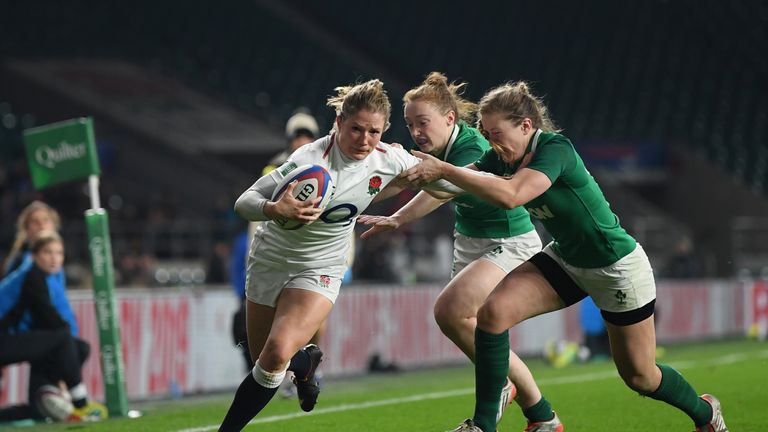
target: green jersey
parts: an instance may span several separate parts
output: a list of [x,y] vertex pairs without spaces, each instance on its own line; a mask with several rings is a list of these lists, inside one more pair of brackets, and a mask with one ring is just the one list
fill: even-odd
[[[505,210],[495,206],[473,195],[465,194],[452,199],[455,205],[456,219],[455,229],[461,234],[469,237],[480,238],[502,238],[515,236],[532,231],[534,227],[527,212],[521,207],[510,210]],[[449,142],[444,151],[436,157],[453,165],[464,166],[474,163],[485,152],[490,150],[490,144],[476,129],[471,127],[465,121],[460,121],[456,126]]]
[[[552,182],[551,187],[542,194],[524,205],[532,217],[539,219],[553,238],[553,250],[569,264],[582,268],[596,268],[611,265],[634,250],[636,246],[635,240],[620,226],[618,217],[613,213],[601,190],[568,139],[560,134],[538,130],[534,135],[524,154],[533,153],[530,163],[525,167],[544,173]],[[521,163],[507,164],[491,149],[485,153],[475,164],[480,170],[503,176],[513,175],[518,169]]]

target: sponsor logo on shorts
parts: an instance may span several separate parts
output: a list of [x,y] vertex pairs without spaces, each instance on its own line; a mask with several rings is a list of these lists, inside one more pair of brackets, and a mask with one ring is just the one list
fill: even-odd
[[491,252],[492,255],[500,255],[503,251],[503,250],[502,246],[496,246]]
[[331,280],[329,276],[327,275],[322,275],[320,276],[319,277],[319,283],[322,288],[328,288],[331,282]]

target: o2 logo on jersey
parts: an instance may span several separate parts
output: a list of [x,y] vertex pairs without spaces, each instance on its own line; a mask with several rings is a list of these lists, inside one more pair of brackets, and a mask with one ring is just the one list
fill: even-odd
[[321,214],[320,219],[327,224],[345,224],[342,226],[347,226],[353,222],[358,213],[358,208],[351,204],[340,204],[325,211]]

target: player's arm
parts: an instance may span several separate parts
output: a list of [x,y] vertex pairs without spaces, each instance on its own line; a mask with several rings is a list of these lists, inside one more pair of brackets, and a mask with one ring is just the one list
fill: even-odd
[[413,198],[394,214],[390,216],[384,216],[362,215],[358,217],[357,222],[366,225],[372,225],[371,228],[361,234],[361,238],[365,239],[382,232],[393,230],[422,217],[430,213],[450,200],[452,195],[445,199],[439,199],[435,198],[425,191],[421,191]]
[[372,203],[376,203],[387,199],[393,197],[397,195],[405,189],[406,185],[404,184],[398,184],[395,180],[386,185],[372,200]]
[[487,201],[496,206],[505,209],[511,209],[524,204],[544,193],[552,184],[550,178],[542,172],[528,168],[524,168],[511,177],[500,177],[462,167],[457,167],[439,160],[427,154],[415,151],[414,155],[422,159],[422,163],[415,166],[407,172],[406,177],[417,185],[432,182],[438,179],[444,179],[461,188],[467,192]]
[[[424,189],[395,213],[390,216],[377,216],[363,215],[356,220],[363,225],[373,225],[370,229],[361,234],[361,238],[364,239],[381,232],[392,230],[421,218],[432,212],[459,194],[449,192]],[[466,168],[472,170],[478,170],[474,164],[466,165]],[[397,177],[402,180],[406,179],[404,173]],[[441,183],[435,183],[436,186]]]
[[277,201],[272,201],[268,198],[274,191],[278,183],[277,179],[271,173],[258,180],[238,198],[235,204],[235,212],[245,219],[251,221],[263,221],[278,218],[286,218],[308,224],[317,219],[323,210],[313,206],[322,198],[304,202],[296,200],[293,196],[293,190],[297,182],[289,184],[285,191]]

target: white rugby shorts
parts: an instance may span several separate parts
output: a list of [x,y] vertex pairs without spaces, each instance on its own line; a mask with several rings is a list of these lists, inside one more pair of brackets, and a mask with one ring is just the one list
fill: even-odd
[[246,277],[246,296],[248,300],[258,304],[275,307],[278,297],[284,288],[296,288],[316,292],[324,296],[334,303],[338,296],[343,277],[348,266],[344,265],[330,266],[318,269],[298,269],[292,270],[278,269],[250,260]]
[[638,243],[635,250],[611,265],[600,268],[580,268],[568,264],[552,250],[552,242],[545,247],[543,251],[557,263],[583,291],[587,293],[601,310],[612,312],[623,312],[636,310],[656,299],[656,290],[652,267],[648,258],[641,245]]
[[536,231],[532,231],[512,237],[500,238],[478,238],[466,236],[454,231],[454,247],[451,279],[455,276],[469,264],[478,259],[482,259],[492,262],[507,274],[534,255],[542,250],[542,243]]

